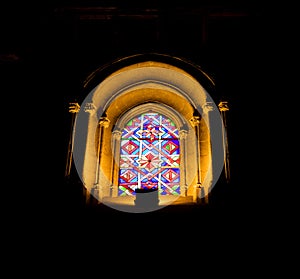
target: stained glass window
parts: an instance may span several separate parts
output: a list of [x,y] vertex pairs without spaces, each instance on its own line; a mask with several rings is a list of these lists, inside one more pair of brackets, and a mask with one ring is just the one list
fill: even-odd
[[180,153],[179,132],[172,120],[158,113],[145,113],[134,118],[127,123],[122,132],[120,151],[120,161],[118,196],[135,195],[135,189],[157,189],[160,195],[180,195]]

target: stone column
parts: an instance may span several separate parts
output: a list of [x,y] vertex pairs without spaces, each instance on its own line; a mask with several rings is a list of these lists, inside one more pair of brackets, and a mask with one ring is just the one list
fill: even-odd
[[91,190],[91,192],[95,198],[99,201],[101,201],[103,197],[102,189],[103,185],[100,185],[100,180],[101,160],[102,150],[103,138],[104,128],[108,127],[110,122],[108,118],[105,116],[103,116],[99,118],[98,125],[98,135],[97,148],[97,152],[96,157],[97,155],[96,165],[95,182],[93,187]]
[[187,130],[183,129],[182,128],[179,132],[180,144],[180,178],[181,176],[180,183],[180,190],[181,196],[187,197],[187,187],[188,189],[187,180],[187,174],[186,170],[187,164],[186,162],[187,158],[187,149],[186,142],[187,134]]
[[196,156],[197,170],[197,174],[196,183],[194,186],[193,202],[198,202],[198,199],[202,183],[201,171],[200,158],[200,130],[201,116],[196,113],[195,111],[194,115],[190,121],[192,126],[194,127],[196,136]]
[[95,146],[91,142],[94,135],[92,127],[94,121],[91,120],[95,117],[95,105],[91,102],[87,102],[82,105],[84,113],[81,114],[81,121],[78,133],[80,133],[80,139],[81,141],[85,140],[85,142],[79,142],[79,146],[82,145],[81,149],[84,150],[82,166],[82,174],[83,182],[85,186],[86,190],[86,204],[91,204],[98,203],[98,194],[97,189],[94,189],[94,179],[95,174],[93,168],[95,167],[91,159],[90,154],[94,152],[93,147]]
[[120,148],[122,131],[118,130],[114,130],[112,133],[112,161],[111,166],[112,164],[111,178],[110,195],[113,197],[117,197],[118,195],[118,176],[119,172],[120,154]]
[[76,125],[77,113],[78,113],[80,109],[80,105],[77,103],[76,103],[72,102],[74,103],[69,103],[69,111],[72,115],[71,121],[70,132],[70,136],[68,144],[67,157],[66,162],[65,177],[69,177],[71,172],[71,168],[73,159],[74,138],[74,134],[75,134],[74,128]]
[[223,123],[223,127],[222,131],[223,135],[223,143],[225,154],[224,167],[225,173],[225,177],[227,184],[230,180],[230,173],[229,154],[228,140],[227,131],[227,119],[226,117],[228,109],[229,111],[228,102],[224,101],[222,101],[218,104],[219,110],[220,110]]
[[208,188],[212,185],[214,177],[214,165],[212,153],[212,145],[211,141],[212,139],[212,135],[211,133],[216,131],[212,131],[211,122],[211,113],[214,112],[214,107],[212,102],[206,102],[202,107],[203,114],[202,115],[204,121],[208,130],[207,141],[207,155],[209,163],[209,167],[207,171],[207,173],[209,181],[207,181],[208,186],[204,187],[201,192],[201,199],[207,204],[209,201],[209,195],[210,189]]

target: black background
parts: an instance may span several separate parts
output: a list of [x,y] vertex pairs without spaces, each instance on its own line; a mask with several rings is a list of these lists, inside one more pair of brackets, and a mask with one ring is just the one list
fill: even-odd
[[[60,226],[92,227],[116,225],[124,223],[167,227],[181,223],[183,227],[190,227],[191,220],[201,219],[203,227],[213,224],[223,230],[238,224],[242,230],[252,230],[270,218],[269,197],[269,177],[265,175],[269,157],[267,149],[269,142],[264,134],[269,127],[270,117],[266,112],[265,100],[269,98],[266,76],[269,53],[269,41],[273,34],[272,25],[267,21],[271,9],[257,1],[222,1],[146,1],[48,1],[18,3],[14,1],[1,5],[1,27],[0,63],[3,106],[6,110],[4,117],[9,117],[13,125],[3,124],[3,130],[15,136],[2,138],[8,144],[13,144],[13,153],[9,155],[8,164],[15,182],[12,190],[5,191],[4,199],[7,204],[7,212],[17,212],[29,220],[33,215],[43,226],[54,229]],[[84,80],[92,71],[105,64],[125,56],[145,53],[159,53],[183,58],[201,66],[215,81],[217,94],[213,97],[217,103],[222,98],[229,102],[228,129],[231,170],[231,182],[227,190],[219,192],[215,206],[193,210],[181,208],[179,212],[165,211],[139,215],[125,213],[103,208],[96,212],[87,212],[77,205],[65,184],[64,175],[70,125],[69,102],[80,100]],[[262,206],[268,210],[262,211]]]

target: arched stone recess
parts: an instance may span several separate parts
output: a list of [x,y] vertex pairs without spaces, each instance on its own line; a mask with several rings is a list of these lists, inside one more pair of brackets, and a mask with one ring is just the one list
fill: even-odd
[[[114,128],[113,134],[113,138],[115,141],[113,144],[116,148],[115,152],[113,152],[114,156],[114,162],[113,169],[118,170],[119,166],[119,156],[118,151],[120,144],[119,139],[114,136],[115,134],[120,135],[128,121],[135,117],[144,113],[157,113],[166,117],[174,122],[176,127],[179,132],[180,151],[180,172],[181,176],[180,183],[180,193],[183,197],[187,195],[187,185],[192,182],[193,174],[195,174],[196,158],[193,157],[194,161],[193,165],[190,161],[190,170],[188,174],[186,171],[186,153],[188,141],[186,135],[189,134],[188,140],[194,143],[195,137],[193,131],[186,118],[176,110],[169,106],[163,103],[159,102],[150,102],[148,103],[140,104],[124,113],[117,121]],[[114,188],[113,196],[117,197],[118,175],[118,171],[113,173],[113,177],[112,184]],[[188,102],[186,105],[189,106]]]
[[74,160],[78,173],[81,178],[86,189],[100,201],[107,197],[117,197],[118,165],[121,132],[127,120],[135,115],[152,110],[165,115],[173,120],[180,132],[181,160],[181,176],[180,187],[182,196],[192,196],[194,201],[200,198],[207,196],[219,177],[224,161],[224,153],[221,134],[222,124],[219,111],[212,98],[200,83],[193,76],[179,68],[169,64],[153,61],[146,61],[121,68],[108,76],[95,87],[86,97],[77,116],[76,133],[76,138],[74,146]]

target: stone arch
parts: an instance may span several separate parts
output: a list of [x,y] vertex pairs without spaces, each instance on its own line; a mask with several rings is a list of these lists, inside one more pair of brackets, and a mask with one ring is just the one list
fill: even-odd
[[[74,160],[77,171],[87,191],[93,194],[100,202],[107,198],[113,198],[115,194],[116,168],[115,159],[118,154],[118,138],[121,132],[118,128],[124,119],[134,114],[136,110],[146,110],[151,106],[172,116],[180,127],[182,140],[185,145],[183,158],[189,161],[189,167],[183,169],[186,173],[184,185],[186,189],[185,195],[192,196],[194,201],[200,198],[207,196],[221,172],[224,160],[224,151],[222,145],[222,122],[218,109],[213,100],[204,87],[193,75],[179,67],[161,61],[147,60],[128,65],[117,69],[97,84],[85,98],[77,115],[77,121],[75,129],[77,139],[74,143]],[[199,69],[200,74],[211,85],[212,81]]]

